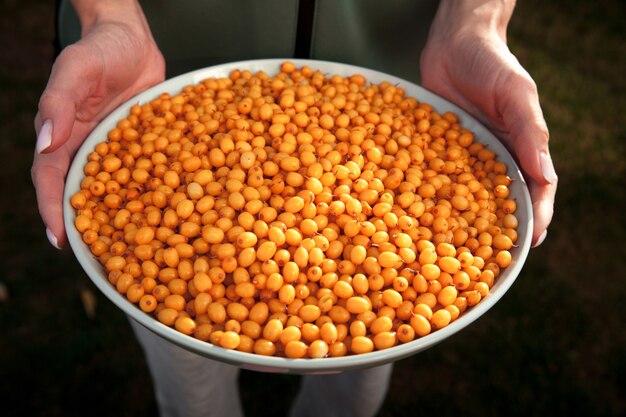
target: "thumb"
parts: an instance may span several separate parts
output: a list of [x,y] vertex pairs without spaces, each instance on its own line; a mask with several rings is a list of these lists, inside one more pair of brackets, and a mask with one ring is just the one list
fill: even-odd
[[64,50],[54,63],[48,83],[40,99],[38,112],[35,118],[35,130],[37,134],[36,150],[31,171],[32,180],[36,190],[39,210],[46,227],[46,233],[51,243],[56,247],[62,247],[66,240],[63,219],[62,198],[65,178],[73,152],[84,138],[91,123],[78,122],[78,111],[97,88],[99,74],[97,61],[89,58],[89,54],[85,47],[72,45]]
[[37,137],[36,145],[35,149],[37,154],[53,152],[65,143],[69,138],[73,129],[76,115],[76,106],[70,99],[56,95],[46,90],[40,99],[39,110],[35,117],[35,129]]
[[532,242],[534,247],[542,242],[552,218],[554,202],[558,178],[549,151],[549,132],[539,104],[537,89],[533,80],[528,76],[518,78],[516,84],[511,83],[509,90],[515,94],[508,94],[508,100],[503,107],[502,115],[505,126],[510,133],[511,140],[522,169],[527,177],[533,206],[534,221]]
[[100,69],[98,63],[91,57],[86,48],[77,43],[64,49],[54,63],[48,83],[39,101],[38,112],[35,118],[35,128],[37,135],[37,142],[36,149],[37,153],[49,153],[55,151],[68,140],[72,133],[77,116],[78,109],[83,105],[97,88],[99,80]]

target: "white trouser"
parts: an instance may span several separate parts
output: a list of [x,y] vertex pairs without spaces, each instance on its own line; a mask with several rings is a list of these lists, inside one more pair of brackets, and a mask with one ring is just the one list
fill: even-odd
[[[156,398],[161,417],[243,417],[243,409],[240,401],[238,385],[239,368],[203,357],[179,347],[157,335],[130,319],[132,327],[144,351],[153,380]],[[302,378],[301,386],[290,412],[290,417],[372,417],[376,415],[386,396],[392,369],[392,363],[374,368],[328,375],[312,376],[307,375]]]

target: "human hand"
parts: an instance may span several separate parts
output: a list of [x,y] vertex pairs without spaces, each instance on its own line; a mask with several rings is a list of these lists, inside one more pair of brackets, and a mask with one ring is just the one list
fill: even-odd
[[517,158],[528,184],[533,205],[534,225],[532,245],[537,246],[543,242],[552,218],[557,179],[548,146],[549,134],[540,105],[536,84],[508,48],[506,42],[506,27],[513,10],[513,2],[495,2],[488,0],[452,1],[442,1],[432,26],[430,35],[421,58],[422,83],[424,87],[457,104],[472,114],[492,130]]
[[66,242],[62,202],[65,177],[74,155],[91,130],[112,110],[142,90],[163,80],[165,72],[164,60],[150,32],[148,25],[138,4],[133,1],[93,2],[88,0],[81,2],[84,9],[77,7],[83,31],[81,40],[63,50],[54,63],[48,83],[40,99],[38,112],[34,122],[37,135],[37,142],[31,174],[36,191],[39,211],[46,226],[46,233],[51,244],[60,249]]

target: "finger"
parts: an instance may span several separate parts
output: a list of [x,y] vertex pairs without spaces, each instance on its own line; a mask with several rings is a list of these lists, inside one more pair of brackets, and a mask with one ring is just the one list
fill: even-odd
[[[33,166],[31,170],[32,180],[36,190],[39,209],[42,218],[47,228],[47,234],[50,241],[55,247],[60,247],[65,244],[66,240],[64,225],[62,201],[65,181],[71,160],[85,137],[95,127],[96,122],[83,123],[77,122],[64,146],[50,153],[35,154]],[[40,131],[40,137],[43,133],[44,126]]]
[[62,247],[66,242],[66,237],[63,216],[63,209],[62,202],[65,177],[69,166],[69,156],[63,148],[55,152],[46,154],[36,154],[31,172],[32,180],[35,186],[39,211],[46,227],[46,233],[52,245],[58,248]]
[[556,183],[544,185],[530,182],[529,186],[531,195],[533,211],[533,216],[534,220],[533,225],[533,235],[531,243],[532,247],[538,246],[543,242],[546,237],[548,228],[553,218],[555,196],[557,187]]

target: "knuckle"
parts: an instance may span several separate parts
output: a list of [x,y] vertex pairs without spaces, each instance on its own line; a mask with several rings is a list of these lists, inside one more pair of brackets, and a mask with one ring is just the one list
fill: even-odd
[[73,60],[84,56],[83,52],[84,48],[79,41],[78,43],[71,44],[62,49],[58,57],[57,56],[57,61],[68,60]]
[[36,186],[37,184],[38,166],[36,162],[31,166],[30,173],[32,184]]

